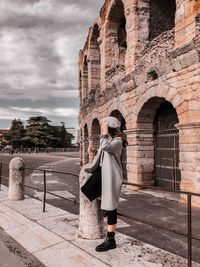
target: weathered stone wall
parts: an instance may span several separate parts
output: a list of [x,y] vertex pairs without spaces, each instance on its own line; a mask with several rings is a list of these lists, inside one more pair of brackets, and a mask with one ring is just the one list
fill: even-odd
[[[99,17],[95,22],[94,26],[90,29],[87,41],[84,48],[80,53],[79,70],[83,72],[85,55],[89,56],[89,62],[96,63],[90,66],[88,81],[94,80],[88,83],[88,90],[84,88],[83,81],[79,85],[80,105],[79,124],[83,132],[86,125],[88,130],[88,139],[82,134],[82,145],[84,161],[88,161],[86,150],[88,143],[98,145],[97,135],[100,130],[99,125],[102,118],[111,114],[118,116],[124,125],[123,129],[127,136],[129,144],[123,154],[123,163],[125,175],[129,181],[147,184],[154,184],[154,121],[157,110],[164,101],[170,102],[176,110],[178,119],[180,157],[181,183],[181,189],[199,192],[200,184],[199,159],[200,151],[200,104],[200,1],[176,0],[176,11],[174,1],[170,1],[170,7],[161,20],[161,14],[167,9],[157,10],[162,8],[157,0],[125,0],[106,0]],[[124,30],[124,22],[126,33],[121,34],[126,40],[126,46],[122,57],[119,43],[123,39],[117,35]],[[159,20],[162,27],[154,27],[154,20]],[[92,34],[98,27],[98,34]],[[91,47],[89,43],[96,44]],[[169,16],[169,9],[172,14]],[[92,50],[96,48],[96,53]],[[97,74],[99,68],[99,77]]]
[[151,40],[159,35],[163,32],[171,29],[174,28],[175,23],[175,19],[176,1],[174,0],[154,0],[150,1],[150,18],[149,29],[150,27],[149,35],[149,39]]

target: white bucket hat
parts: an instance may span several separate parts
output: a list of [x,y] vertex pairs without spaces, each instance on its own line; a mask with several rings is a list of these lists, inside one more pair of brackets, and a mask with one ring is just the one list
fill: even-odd
[[110,117],[106,117],[101,120],[101,123],[106,122],[108,122],[108,126],[112,128],[120,129],[121,123],[116,117],[108,116]]

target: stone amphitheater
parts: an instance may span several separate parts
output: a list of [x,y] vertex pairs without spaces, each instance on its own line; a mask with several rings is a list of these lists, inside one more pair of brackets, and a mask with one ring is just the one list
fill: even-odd
[[[79,93],[80,105],[79,122],[80,130],[79,134],[81,154],[81,165],[84,165],[93,159],[93,154],[88,155],[87,151],[89,144],[98,149],[101,119],[107,116],[116,116],[121,122],[121,129],[127,136],[128,146],[123,149],[122,159],[124,178],[131,182],[139,184],[160,186],[166,188],[196,192],[200,192],[200,0],[106,0],[98,17],[90,28],[84,48],[79,52]],[[193,197],[193,205],[200,205],[200,199]],[[185,201],[182,196],[181,201]]]

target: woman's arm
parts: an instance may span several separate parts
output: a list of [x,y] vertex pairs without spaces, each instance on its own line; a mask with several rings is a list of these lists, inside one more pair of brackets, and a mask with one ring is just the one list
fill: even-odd
[[115,153],[116,151],[121,149],[122,145],[122,140],[118,139],[110,139],[109,141],[108,136],[109,135],[100,135],[100,146],[102,150],[112,153]]

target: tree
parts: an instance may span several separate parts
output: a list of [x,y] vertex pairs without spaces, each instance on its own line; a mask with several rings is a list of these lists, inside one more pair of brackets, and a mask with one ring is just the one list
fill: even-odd
[[51,131],[52,130],[51,134],[53,135],[55,139],[53,143],[52,142],[52,147],[63,148],[69,147],[73,147],[72,143],[71,142],[74,137],[72,134],[67,132],[64,125],[60,126],[50,126],[52,127]]
[[23,144],[23,139],[25,132],[24,126],[22,121],[19,119],[15,119],[11,122],[11,126],[9,130],[6,135],[6,138],[10,145],[12,145],[13,148],[18,148],[22,146]]
[[42,148],[49,147],[60,148],[71,147],[73,146],[71,142],[73,138],[74,138],[72,134],[68,133],[65,128],[64,123],[62,123],[62,126],[54,126],[48,123],[52,122],[45,117],[41,116],[32,116],[27,121],[27,125],[25,129],[22,121],[18,120],[13,120],[10,128],[7,134],[7,139],[11,145],[15,148],[20,148],[21,146],[26,147],[30,147],[34,148],[38,147]]
[[51,133],[51,125],[49,125],[50,120],[49,120],[45,117],[41,116],[37,116],[35,117],[30,117],[27,121],[28,124],[26,128],[26,134],[24,138],[24,140],[29,147],[42,147],[51,146],[52,143],[55,139],[53,135]]

